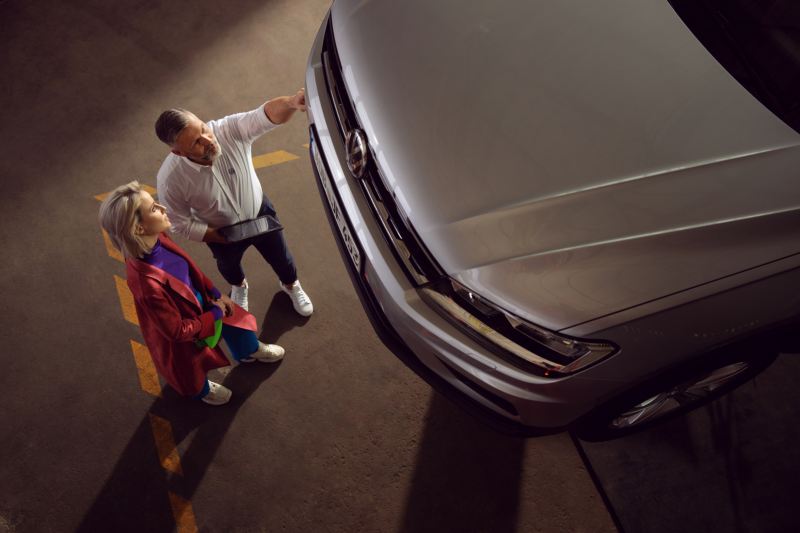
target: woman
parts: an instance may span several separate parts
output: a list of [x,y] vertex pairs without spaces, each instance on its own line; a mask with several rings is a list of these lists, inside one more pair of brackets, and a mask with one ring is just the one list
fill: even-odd
[[226,387],[208,380],[206,374],[209,370],[230,364],[221,346],[226,346],[234,360],[241,362],[273,362],[281,359],[285,351],[280,346],[261,343],[254,332],[257,328],[255,318],[218,291],[187,255],[164,233],[171,225],[164,207],[155,202],[150,194],[134,181],[115,189],[101,204],[99,216],[100,224],[126,259],[127,282],[133,296],[142,333],[158,372],[181,395],[197,398],[210,405],[221,405],[229,401],[232,392]]

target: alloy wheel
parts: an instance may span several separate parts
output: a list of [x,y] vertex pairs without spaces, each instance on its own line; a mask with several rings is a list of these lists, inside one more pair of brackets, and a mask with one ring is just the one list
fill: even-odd
[[654,395],[638,403],[612,419],[608,425],[613,429],[627,429],[654,420],[680,409],[689,407],[706,399],[716,390],[735,379],[750,368],[750,363],[743,361],[738,361],[699,375],[667,390]]

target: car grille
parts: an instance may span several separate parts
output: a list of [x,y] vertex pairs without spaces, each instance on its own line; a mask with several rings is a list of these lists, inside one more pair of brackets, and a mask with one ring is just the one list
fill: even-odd
[[[362,177],[356,178],[375,218],[379,223],[383,234],[409,279],[414,285],[419,286],[440,278],[443,274],[441,269],[434,261],[421,242],[408,219],[400,209],[388,189],[377,165],[375,155],[370,146],[369,162]],[[326,32],[323,50],[323,62],[328,92],[336,115],[339,133],[344,146],[347,133],[361,128],[353,103],[348,94],[343,80],[341,66],[336,49],[330,22]]]

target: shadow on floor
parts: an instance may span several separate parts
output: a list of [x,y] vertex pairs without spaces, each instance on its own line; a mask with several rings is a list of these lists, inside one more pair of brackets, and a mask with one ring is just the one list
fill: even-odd
[[[232,369],[219,369],[212,372],[226,376],[223,383],[234,392],[229,404],[217,407],[181,397],[166,385],[162,391],[162,397],[154,401],[147,414],[138,425],[109,478],[104,485],[76,531],[90,533],[105,531],[158,533],[174,531],[176,522],[172,513],[168,491],[190,502],[239,410],[256,390],[279,369],[281,363],[273,364],[250,363],[238,366]],[[171,473],[162,468],[157,454],[149,415],[158,416],[170,422],[175,443],[181,451],[180,460],[183,475]],[[190,437],[189,445],[180,445]]]
[[289,296],[282,292],[278,292],[273,295],[262,322],[262,333],[259,338],[262,342],[269,343],[277,343],[281,336],[291,330],[297,327],[301,327],[309,321],[310,317],[303,317],[297,314],[294,310]]
[[421,440],[411,487],[407,500],[401,532],[475,532],[510,533],[516,530],[525,439],[500,434],[460,410],[437,393],[432,396]]

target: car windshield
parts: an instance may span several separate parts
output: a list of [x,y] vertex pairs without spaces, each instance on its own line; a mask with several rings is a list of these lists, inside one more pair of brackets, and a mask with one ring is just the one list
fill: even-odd
[[800,133],[800,3],[796,0],[668,0],[684,22],[715,58],[746,88],[762,103],[794,129]]

